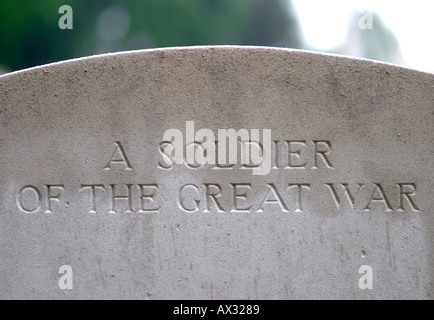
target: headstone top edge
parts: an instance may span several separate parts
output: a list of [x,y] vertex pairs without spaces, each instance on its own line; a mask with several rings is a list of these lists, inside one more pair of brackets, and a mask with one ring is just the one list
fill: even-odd
[[90,62],[94,60],[123,58],[132,57],[136,57],[142,55],[151,55],[160,54],[165,52],[170,53],[184,53],[191,52],[191,54],[209,52],[215,52],[234,51],[241,52],[243,51],[253,53],[253,52],[262,53],[266,52],[276,54],[290,54],[311,59],[322,59],[331,61],[354,62],[365,65],[369,67],[380,67],[388,69],[392,69],[416,75],[432,77],[434,81],[434,74],[427,72],[385,62],[361,58],[329,53],[325,53],[313,51],[288,48],[263,46],[218,45],[213,46],[188,46],[170,47],[123,51],[93,55],[50,63],[20,70],[14,71],[0,76],[0,82],[7,79],[42,70],[48,70],[59,66],[80,64]]

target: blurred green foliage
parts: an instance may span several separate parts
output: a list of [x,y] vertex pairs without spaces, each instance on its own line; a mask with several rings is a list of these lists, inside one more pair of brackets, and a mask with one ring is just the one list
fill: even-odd
[[[57,61],[100,53],[156,47],[225,44],[286,46],[296,48],[300,47],[299,27],[292,8],[286,0],[108,0],[0,0],[0,64],[15,70]],[[61,30],[58,25],[59,18],[63,15],[58,12],[61,5],[70,5],[73,10],[73,30]]]

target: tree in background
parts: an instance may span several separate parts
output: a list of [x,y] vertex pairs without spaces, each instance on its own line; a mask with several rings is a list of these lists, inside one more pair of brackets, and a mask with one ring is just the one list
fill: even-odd
[[350,19],[347,38],[342,45],[335,50],[336,53],[352,56],[400,64],[404,62],[400,52],[399,44],[397,39],[393,33],[384,23],[378,13],[372,12],[372,29],[367,28],[365,29],[360,28],[359,23],[361,17],[360,13],[354,13]]
[[[129,0],[70,0],[66,1],[54,0],[0,0],[0,65],[4,65],[13,70],[17,70],[37,65],[100,53],[156,47],[227,44],[270,45],[300,48],[299,30],[295,14],[287,0]],[[61,30],[58,26],[59,6],[69,4],[73,9],[73,30]]]
[[[298,20],[290,0],[94,0],[90,1],[82,0],[0,0],[0,75],[3,69],[17,70],[42,64],[101,53],[161,47],[201,45],[256,45],[306,48],[300,35]],[[373,17],[373,29],[359,29],[360,13],[352,16],[347,39],[339,48],[329,49],[330,52],[396,63],[403,63],[397,39],[376,13]],[[58,25],[58,21],[61,16],[58,11],[60,6],[69,4],[73,9],[73,30],[61,30]]]
[[302,42],[300,36],[299,26],[296,13],[290,2],[286,0],[262,0],[258,1],[253,1],[253,9],[248,20],[247,25],[243,34],[242,43],[248,45],[258,45],[277,46],[297,48],[301,48]]

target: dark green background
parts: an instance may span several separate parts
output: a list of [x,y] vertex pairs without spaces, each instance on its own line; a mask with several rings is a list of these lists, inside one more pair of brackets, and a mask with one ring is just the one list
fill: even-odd
[[[160,47],[200,45],[253,45],[276,46],[304,49],[311,49],[304,45],[296,13],[290,1],[282,0],[101,0],[0,0],[0,69],[11,71],[62,60],[109,52]],[[364,57],[388,61],[391,53],[397,50],[396,41],[391,33],[382,26],[377,16],[376,29],[363,32],[365,51]],[[58,23],[61,16],[58,9],[63,5],[69,5],[73,10],[73,30],[60,30]],[[120,18],[115,14],[120,12],[129,19],[128,30],[120,37],[108,37],[103,35],[105,31],[116,30]],[[340,53],[339,47],[329,51]]]

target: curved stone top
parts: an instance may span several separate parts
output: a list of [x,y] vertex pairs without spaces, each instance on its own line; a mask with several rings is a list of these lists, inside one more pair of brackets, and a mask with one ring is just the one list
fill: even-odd
[[26,72],[41,69],[45,69],[55,67],[65,64],[81,64],[92,61],[95,59],[101,60],[106,59],[129,59],[125,57],[131,57],[141,55],[162,55],[163,52],[168,53],[182,54],[188,52],[190,56],[195,53],[201,55],[205,52],[211,52],[215,54],[219,54],[218,52],[225,56],[224,52],[231,52],[232,55],[235,51],[242,52],[247,52],[258,54],[286,54],[288,58],[294,58],[295,54],[300,59],[303,55],[305,59],[337,59],[343,61],[355,63],[373,64],[377,66],[391,67],[395,69],[400,69],[407,72],[412,72],[426,74],[430,73],[417,70],[384,62],[335,54],[322,53],[313,51],[285,48],[277,47],[255,46],[217,45],[215,46],[198,46],[174,47],[150,49],[136,50],[102,54],[56,62],[21,70],[8,73],[0,76],[2,78],[13,76]]
[[[373,61],[278,48],[218,46],[145,50],[95,56],[46,65],[0,76],[0,298],[50,298],[263,299],[353,298],[358,299],[427,299],[433,297],[434,173],[434,75]],[[206,156],[216,152],[220,131],[227,133],[230,128],[254,145],[257,130],[263,159],[270,159],[268,170],[255,175],[255,164],[185,163],[189,133],[201,150],[209,140]],[[59,267],[67,265],[74,273],[73,290],[61,288]],[[181,150],[183,163],[173,163],[174,155],[166,146]],[[373,272],[373,289],[369,288],[369,272]]]

